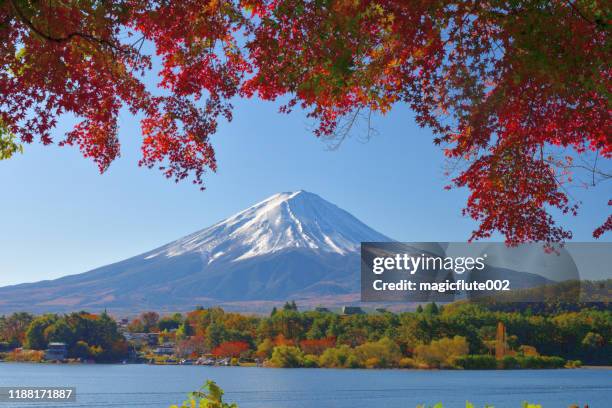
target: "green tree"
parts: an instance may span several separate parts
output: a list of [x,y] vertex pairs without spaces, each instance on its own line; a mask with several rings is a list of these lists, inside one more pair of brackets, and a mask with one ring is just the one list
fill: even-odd
[[432,315],[436,315],[439,313],[439,309],[436,303],[435,302],[431,302],[426,305],[423,311],[428,314]]
[[208,347],[212,349],[218,346],[223,342],[228,340],[227,335],[227,331],[224,325],[220,323],[215,322],[210,325],[206,333],[206,339]]
[[77,340],[73,329],[68,323],[65,319],[59,319],[51,325],[46,328],[45,333],[46,337],[49,342],[61,342],[65,343],[70,346],[74,344]]
[[292,302],[286,302],[283,307],[283,310],[288,311],[297,311],[298,309],[296,304],[295,301],[290,301]]
[[295,367],[302,367],[304,364],[304,355],[302,351],[298,348],[294,346],[283,346],[278,346],[273,349],[272,355],[269,361],[270,365],[274,367],[282,367],[286,368]]
[[605,340],[604,339],[600,334],[592,332],[588,332],[585,336],[582,341],[582,345],[589,349],[596,349],[603,346],[605,344]]
[[178,340],[182,340],[194,335],[194,332],[192,326],[187,322],[183,322],[178,328],[176,332],[176,339]]
[[257,348],[256,355],[259,358],[263,360],[268,359],[271,357],[274,346],[273,342],[268,338],[266,338],[259,344]]
[[46,349],[48,344],[48,340],[45,332],[48,327],[54,324],[57,320],[57,316],[52,314],[46,314],[35,318],[26,329],[24,347],[29,349],[40,350]]
[[183,317],[180,313],[176,313],[170,316],[165,316],[159,319],[157,325],[160,331],[178,329],[183,322]]

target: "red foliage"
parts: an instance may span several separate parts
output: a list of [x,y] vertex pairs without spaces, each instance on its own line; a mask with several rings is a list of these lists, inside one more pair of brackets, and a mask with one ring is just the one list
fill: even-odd
[[[418,124],[433,129],[436,144],[444,144],[447,158],[461,163],[453,177],[453,186],[469,188],[470,194],[464,213],[480,222],[471,239],[487,237],[499,230],[510,244],[528,241],[556,241],[571,238],[571,233],[556,225],[549,209],[575,214],[577,208],[564,189],[575,166],[557,156],[579,156],[589,152],[605,159],[612,158],[610,107],[609,9],[601,2],[514,2],[369,0],[308,2],[301,0],[228,0],[159,2],[132,0],[123,2],[0,2],[0,131],[12,133],[28,144],[36,138],[49,145],[59,116],[69,113],[81,120],[59,144],[76,145],[104,171],[120,153],[116,122],[121,106],[142,115],[143,155],[139,165],[161,168],[165,176],[179,181],[191,176],[200,187],[206,170],[216,171],[215,156],[210,141],[221,119],[232,120],[231,98],[257,96],[268,101],[289,95],[290,102],[280,110],[284,113],[299,105],[318,123],[316,135],[341,137],[361,111],[385,113],[401,101],[415,111]],[[161,93],[145,88],[141,75],[151,69],[150,57],[142,52],[144,42],[152,43],[163,65],[159,73]],[[610,218],[593,233],[597,237],[610,230]]]
[[212,350],[212,354],[216,357],[226,357],[237,358],[241,356],[241,354],[250,349],[249,344],[243,341],[230,341],[228,342],[224,342]]
[[327,337],[329,338],[317,339],[309,339],[300,341],[299,345],[302,351],[306,354],[311,354],[320,355],[328,348],[334,347],[336,343],[336,337]]
[[[593,237],[598,238],[602,235],[607,231],[612,231],[612,215],[610,215],[603,224],[599,227],[593,232]],[[612,207],[612,200],[609,200],[608,205]]]

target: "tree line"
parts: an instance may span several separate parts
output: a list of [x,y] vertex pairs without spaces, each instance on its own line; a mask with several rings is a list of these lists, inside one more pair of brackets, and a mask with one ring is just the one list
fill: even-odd
[[116,321],[108,313],[93,314],[82,311],[63,315],[49,314],[34,316],[28,313],[14,313],[13,315],[0,317],[0,350],[13,350],[20,347],[33,350],[45,350],[51,342],[65,342],[69,358],[76,358],[101,362],[114,362],[127,358],[128,352],[128,344],[123,335],[119,333]]
[[[131,332],[159,333],[160,342],[173,342],[177,357],[190,358],[208,354],[216,356],[259,361],[272,366],[340,367],[537,368],[562,366],[568,361],[580,360],[583,364],[612,364],[612,313],[608,307],[584,307],[577,311],[560,306],[555,310],[551,305],[538,309],[528,305],[517,306],[517,310],[497,310],[495,305],[458,302],[442,306],[432,303],[419,307],[414,312],[344,315],[318,310],[299,311],[295,303],[287,303],[267,316],[259,316],[228,312],[220,308],[199,308],[187,313],[162,316],[155,312],[146,312],[133,319],[125,329]],[[0,340],[5,348],[21,346],[34,349],[43,349],[53,340],[67,343],[70,356],[92,358],[97,361],[109,361],[125,358],[128,344],[118,330],[115,321],[105,313],[98,315],[81,312],[64,315],[48,314],[34,317],[23,312],[0,318]],[[495,358],[496,328],[501,321],[507,334],[503,340],[509,354],[497,362]]]

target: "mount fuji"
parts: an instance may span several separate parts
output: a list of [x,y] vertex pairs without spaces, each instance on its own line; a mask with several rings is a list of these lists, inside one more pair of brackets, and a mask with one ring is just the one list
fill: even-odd
[[59,311],[107,308],[111,310],[185,310],[198,305],[254,305],[263,302],[299,299],[317,302],[325,298],[349,298],[359,292],[359,257],[360,243],[364,241],[390,241],[387,237],[369,227],[350,214],[313,193],[298,191],[277,194],[209,227],[143,254],[87,272],[54,280],[17,285],[0,288],[0,313],[15,310],[44,311]]

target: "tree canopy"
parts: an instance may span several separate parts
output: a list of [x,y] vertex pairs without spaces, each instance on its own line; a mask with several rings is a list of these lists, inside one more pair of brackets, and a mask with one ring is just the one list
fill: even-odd
[[[499,230],[510,244],[534,240],[555,241],[571,238],[571,232],[556,224],[551,209],[575,214],[578,206],[565,189],[576,169],[587,169],[591,185],[611,177],[601,164],[612,157],[610,110],[610,3],[596,0],[559,1],[529,0],[456,1],[352,0],[212,0],[208,1],[96,0],[46,1],[0,0],[0,159],[19,151],[19,142],[53,144],[53,130],[60,116],[69,113],[80,120],[58,143],[76,146],[104,172],[120,153],[117,119],[121,107],[142,115],[142,166],[159,168],[165,176],[177,181],[189,178],[203,189],[203,176],[217,167],[211,141],[221,119],[232,120],[232,99],[257,97],[266,100],[289,99],[280,112],[288,113],[298,105],[318,124],[314,134],[341,142],[361,118],[368,122],[371,114],[384,114],[400,103],[415,111],[417,124],[431,128],[449,161],[449,187],[466,187],[471,192],[463,212],[480,223],[470,238],[484,238]],[[151,56],[142,51],[144,42],[151,42],[162,63],[157,90],[147,87],[142,76],[152,69]],[[612,228],[612,215],[592,232],[597,238]]]
[[[159,332],[159,328],[154,328],[162,343],[174,341],[177,357],[194,359],[209,353],[218,358],[240,358],[266,360],[273,366],[286,367],[291,366],[348,368],[353,367],[454,367],[461,356],[463,368],[494,368],[503,362],[503,368],[540,368],[560,361],[528,360],[540,353],[544,356],[558,356],[568,360],[580,360],[587,364],[610,365],[612,360],[612,311],[608,303],[577,304],[554,301],[549,303],[511,303],[499,304],[458,302],[441,306],[426,305],[424,312],[379,313],[348,315],[340,315],[332,312],[280,310],[273,316],[244,315],[216,308],[196,310],[181,316],[183,332]],[[26,313],[15,313],[9,316],[0,316],[0,355],[17,347],[44,350],[50,342],[65,342],[70,358],[93,359],[97,361],[119,361],[128,357],[128,345],[114,320],[104,313],[100,315],[82,312],[63,315],[48,314],[35,317]],[[496,360],[496,344],[504,344],[505,356],[516,358],[501,362]],[[131,351],[158,347],[139,340],[132,340]],[[501,322],[508,336],[501,338],[496,333]],[[134,333],[128,325],[127,332]]]

